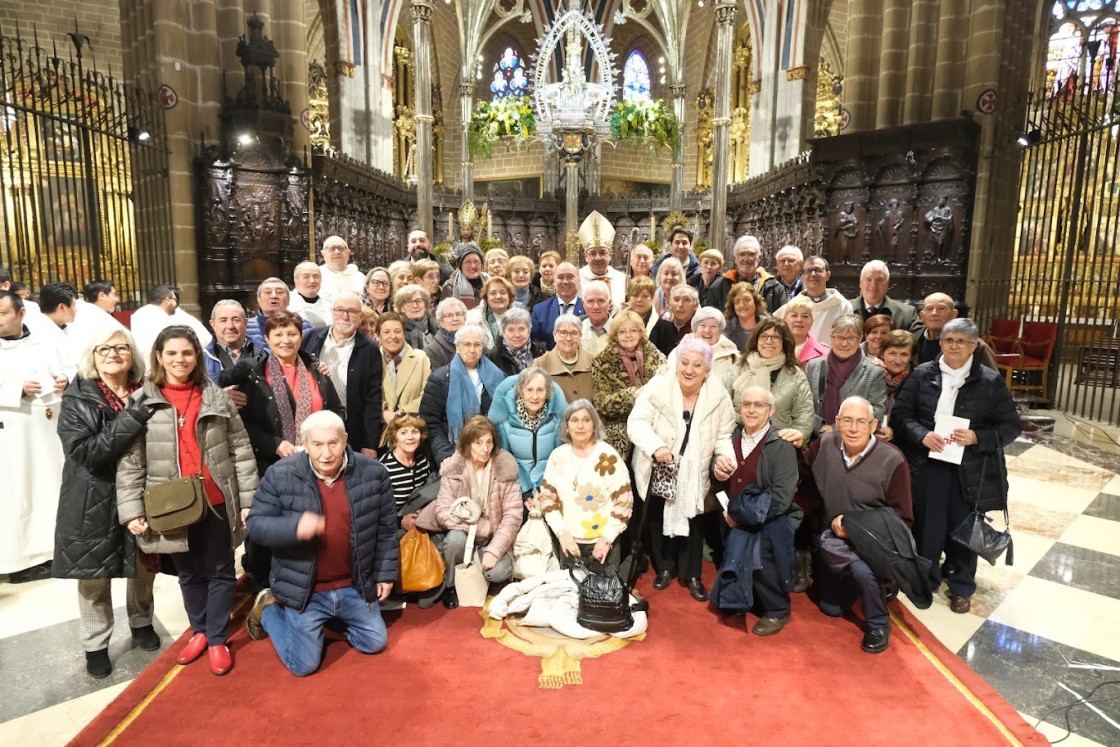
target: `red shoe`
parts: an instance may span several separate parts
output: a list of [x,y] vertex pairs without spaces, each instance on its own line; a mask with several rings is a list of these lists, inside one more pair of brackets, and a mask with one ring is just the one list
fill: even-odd
[[232,668],[233,662],[229,647],[225,645],[209,646],[209,661],[212,672],[218,676],[226,675]]
[[207,639],[205,633],[195,633],[181,651],[176,661],[182,665],[188,664],[198,659],[207,647]]

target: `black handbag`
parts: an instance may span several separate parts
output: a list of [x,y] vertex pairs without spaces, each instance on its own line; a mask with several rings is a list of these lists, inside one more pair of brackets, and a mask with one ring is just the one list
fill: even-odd
[[[629,594],[616,573],[612,571],[602,574],[591,572],[582,561],[576,560],[569,567],[569,572],[578,589],[577,623],[583,627],[600,632],[611,633],[626,631],[635,624],[629,601]],[[577,567],[586,573],[582,581],[577,579],[574,572]]]
[[[949,533],[951,539],[986,560],[994,566],[1001,555],[1006,552],[1005,564],[1009,566],[1013,565],[1013,541],[1010,533],[1009,514],[1005,503],[1003,510],[1005,530],[1000,531],[991,525],[992,520],[984,513],[980,511],[978,503],[974,503],[973,512]],[[981,493],[987,466],[986,457],[981,472],[980,488],[977,495]]]

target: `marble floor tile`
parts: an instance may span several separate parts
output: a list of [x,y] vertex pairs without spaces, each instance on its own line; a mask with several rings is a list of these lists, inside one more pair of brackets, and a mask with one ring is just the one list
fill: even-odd
[[1120,496],[1106,492],[1100,492],[1084,511],[1085,515],[1113,521],[1120,521]]
[[1013,514],[1017,505],[1029,504],[1052,510],[1057,510],[1077,514],[1085,510],[1099,495],[1098,490],[1070,485],[1066,483],[1048,480],[1040,476],[1027,476],[1017,473],[1014,462],[1008,466],[1010,509]]
[[1058,482],[1074,487],[1089,489],[1098,492],[1115,477],[1113,473],[1077,458],[1063,454],[1046,446],[1039,445],[1030,450],[1030,459],[1016,459],[1012,465],[1015,475],[1053,482]]
[[[1009,506],[1009,513],[1013,538],[1018,539],[1019,535],[1029,534],[1046,540],[1055,541],[1065,532],[1077,517],[1079,513],[1072,511],[1061,511],[1046,507],[1035,502],[1019,500],[1020,494],[1013,486]],[[991,514],[998,528],[1002,529],[1002,515]]]
[[1017,439],[1004,449],[1005,456],[1010,458],[1020,456],[1034,448],[1037,444],[1023,439]]
[[[1057,538],[1050,536],[1044,536],[1017,524],[1014,518],[1012,524],[1012,532],[1014,555],[1014,565],[1009,568],[1022,575],[1026,575],[1030,570],[1049,550]],[[992,566],[981,558],[978,563],[978,578],[983,578],[988,569],[995,568],[999,569],[1006,568],[1006,555],[997,560],[997,566]],[[1002,530],[1002,516],[995,523]]]
[[1120,475],[1115,475],[1101,490],[1101,492],[1116,496],[1116,495],[1120,495]]
[[916,609],[904,595],[900,595],[899,599],[918,620],[930,630],[939,641],[951,651],[957,652],[966,644],[984,622],[984,618],[973,613],[961,614],[954,613],[949,609],[947,600],[943,592],[934,594],[934,601],[931,607],[925,610]]
[[1120,662],[1120,601],[1032,576],[1025,576],[990,617],[990,621],[1000,623]]
[[63,745],[72,739],[129,685],[126,681],[27,715],[5,722],[0,722],[0,744],[28,746]]
[[1038,718],[1019,712],[1025,721],[1037,730],[1052,743],[1060,739],[1062,747],[1106,747],[1106,745],[1078,734],[1067,732],[1065,725],[1058,726],[1045,721],[1039,722]]
[[[1032,568],[1030,576],[1046,579],[1078,589],[1120,600],[1120,556],[1059,542]],[[1120,633],[1120,621],[1118,621],[1117,633]]]
[[[971,613],[985,619],[989,617],[1010,594],[1026,574],[1018,565],[1011,567],[1004,565],[1002,559],[997,561],[998,565],[992,566],[981,558],[976,578],[977,589],[971,600]],[[946,587],[943,586],[940,591],[943,598]],[[1016,547],[1016,561],[1018,561],[1018,548]]]
[[[131,638],[126,611],[123,606],[114,610],[115,624],[109,646],[109,655],[113,665],[113,673],[100,681],[89,677],[85,670],[85,657],[80,642],[79,621],[75,620],[0,639],[0,659],[4,664],[4,687],[10,691],[0,701],[0,721],[8,720],[95,692],[112,685],[131,681],[160,654],[161,650],[145,651],[135,646]],[[153,624],[165,647],[174,640],[157,618]]]
[[1114,555],[1120,555],[1120,521],[1109,520],[1090,515],[1082,515],[1077,517],[1059,540],[1064,543]]
[[[1102,684],[1117,679],[1115,672],[1070,667],[1071,663],[1094,664],[1116,666],[1115,662],[1014,628],[989,621],[984,624],[960,652],[962,659],[995,688],[1033,725],[1041,718],[1062,728],[1059,732],[1049,731],[1059,736],[1064,729],[1066,712],[1059,709],[1077,701],[1078,697],[1063,689],[1062,684],[1084,697],[1100,685],[1092,699],[1103,699],[1120,695],[1120,685]],[[1070,727],[1075,734],[1105,744],[1116,744],[1120,739],[1120,731],[1084,705],[1069,709]],[[1120,721],[1120,698],[1094,704],[1112,719]]]

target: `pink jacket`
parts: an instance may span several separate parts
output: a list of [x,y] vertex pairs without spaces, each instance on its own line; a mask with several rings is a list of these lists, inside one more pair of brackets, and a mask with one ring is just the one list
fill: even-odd
[[[489,537],[489,543],[482,549],[499,559],[511,551],[522,521],[523,511],[522,495],[519,484],[517,461],[508,451],[496,449],[492,461],[488,512],[478,522],[477,537],[481,540]],[[415,523],[423,529],[436,532],[444,532],[455,529],[467,532],[467,525],[450,516],[450,507],[458,498],[471,494],[466,460],[456,452],[442,463],[440,488],[436,499],[422,510]]]
[[826,357],[830,352],[830,347],[817,341],[810,332],[807,337],[806,343],[798,357],[800,362],[804,365],[809,361],[817,358]]

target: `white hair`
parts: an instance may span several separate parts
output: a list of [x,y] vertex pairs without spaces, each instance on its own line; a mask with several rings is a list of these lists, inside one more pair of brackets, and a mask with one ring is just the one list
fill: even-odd
[[345,440],[346,434],[345,423],[339,415],[329,410],[321,410],[307,416],[300,427],[300,442],[306,445],[311,430],[334,429]]
[[604,282],[600,280],[593,280],[585,285],[583,288],[583,295],[585,299],[592,291],[604,294],[609,301],[611,297],[609,286]]
[[467,334],[477,335],[481,344],[486,345],[488,338],[485,330],[479,324],[465,324],[455,332],[454,341],[456,345],[460,344]]
[[793,254],[795,255],[798,261],[804,261],[804,256],[802,250],[798,247],[794,245],[784,245],[775,255],[775,259],[786,253]]
[[302,270],[306,270],[313,269],[319,272],[320,268],[316,263],[309,261],[304,261],[297,264],[293,271],[293,281],[297,278]]
[[568,325],[573,326],[579,330],[582,330],[582,323],[579,317],[571,313],[558,315],[553,324],[553,330],[554,336],[561,326]]
[[709,319],[713,319],[717,322],[721,335],[726,328],[726,320],[722,312],[713,307],[702,306],[696,311],[692,319],[692,329],[694,332],[700,323]]
[[761,243],[757,237],[748,234],[738,237],[733,246],[732,251],[733,255],[741,246],[751,246],[757,253],[761,254],[762,250]]
[[217,312],[220,307],[229,306],[235,307],[240,312],[243,317],[247,317],[247,316],[244,306],[239,301],[232,299],[222,299],[215,303],[210,318],[212,322],[216,317]]
[[884,273],[889,282],[890,276],[890,272],[886,263],[881,260],[874,259],[867,262],[861,270],[860,275],[861,280],[866,274],[872,271],[880,271]]
[[861,406],[866,408],[867,417],[873,421],[875,418],[874,409],[868,400],[859,396],[851,396],[842,401],[837,412],[837,418],[849,406]]

